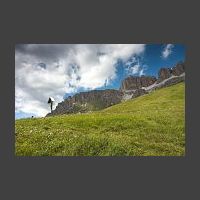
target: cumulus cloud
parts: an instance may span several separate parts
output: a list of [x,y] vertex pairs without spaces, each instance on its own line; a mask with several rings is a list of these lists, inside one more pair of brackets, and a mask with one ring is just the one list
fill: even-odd
[[172,52],[172,50],[174,46],[173,44],[169,44],[165,45],[165,46],[162,52],[162,58],[167,59]]
[[147,65],[143,64],[141,61],[140,57],[135,57],[131,58],[128,62],[125,63],[127,73],[130,75],[137,75],[141,76],[144,75],[144,71],[147,69]]
[[[77,92],[80,87],[86,90],[98,88],[108,84],[116,78],[116,65],[119,60],[127,64],[132,56],[133,59],[144,52],[146,46],[142,44],[24,44],[20,45],[16,45],[15,50],[15,112],[33,113],[37,116],[45,116],[50,110],[47,104],[48,97],[53,96],[57,103],[63,100],[64,93],[72,93]],[[137,71],[136,67],[135,65],[135,70]]]

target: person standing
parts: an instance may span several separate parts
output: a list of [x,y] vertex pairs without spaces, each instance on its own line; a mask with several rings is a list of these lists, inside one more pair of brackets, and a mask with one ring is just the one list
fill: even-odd
[[48,104],[50,104],[51,111],[52,113],[53,107],[53,102],[55,101],[53,97],[49,97]]

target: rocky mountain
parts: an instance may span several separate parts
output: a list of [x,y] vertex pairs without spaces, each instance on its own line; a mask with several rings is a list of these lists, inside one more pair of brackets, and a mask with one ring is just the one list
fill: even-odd
[[74,95],[73,97],[69,97],[62,102],[57,105],[56,109],[46,115],[49,116],[62,114],[81,113],[93,111],[103,109],[129,99],[137,97],[148,93],[156,89],[169,86],[180,82],[185,81],[185,63],[179,63],[171,68],[161,68],[158,73],[158,78],[151,76],[130,76],[123,80],[119,90],[108,89],[106,90],[95,90],[86,92],[82,92]]
[[177,65],[172,68],[161,68],[158,73],[158,82],[162,82],[164,80],[169,78],[173,76],[179,76],[183,73],[185,72],[185,64],[183,63],[178,63]]
[[75,113],[82,112],[80,113],[86,112],[103,109],[104,108],[114,105],[121,102],[124,93],[118,90],[109,89],[107,90],[95,90],[87,92],[83,92],[76,94],[72,97],[69,97],[62,102],[57,105],[56,109],[47,115],[48,116],[60,114],[66,114]]
[[123,80],[121,84],[120,90],[123,91],[131,90],[135,90],[139,89],[143,87],[146,87],[151,85],[157,81],[156,77],[146,76],[142,75],[144,76],[138,77],[134,76],[130,76]]

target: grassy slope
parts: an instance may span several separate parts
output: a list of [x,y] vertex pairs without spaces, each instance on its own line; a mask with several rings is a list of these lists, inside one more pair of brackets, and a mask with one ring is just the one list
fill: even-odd
[[159,156],[168,155],[185,155],[185,115],[184,111],[185,105],[185,87],[184,82],[176,85],[155,91],[150,94],[133,99],[98,112],[87,114],[66,115],[46,118],[32,119],[26,119],[16,120],[16,155],[31,155],[35,156],[40,155],[45,156],[52,155],[56,155],[60,156],[65,155],[89,156],[126,155],[140,156],[147,155]]

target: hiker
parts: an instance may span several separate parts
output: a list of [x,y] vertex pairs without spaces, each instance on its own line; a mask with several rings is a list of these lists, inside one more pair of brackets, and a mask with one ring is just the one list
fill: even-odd
[[53,105],[54,100],[55,102],[54,98],[50,97],[49,96],[48,104],[50,104],[51,111],[52,113]]

